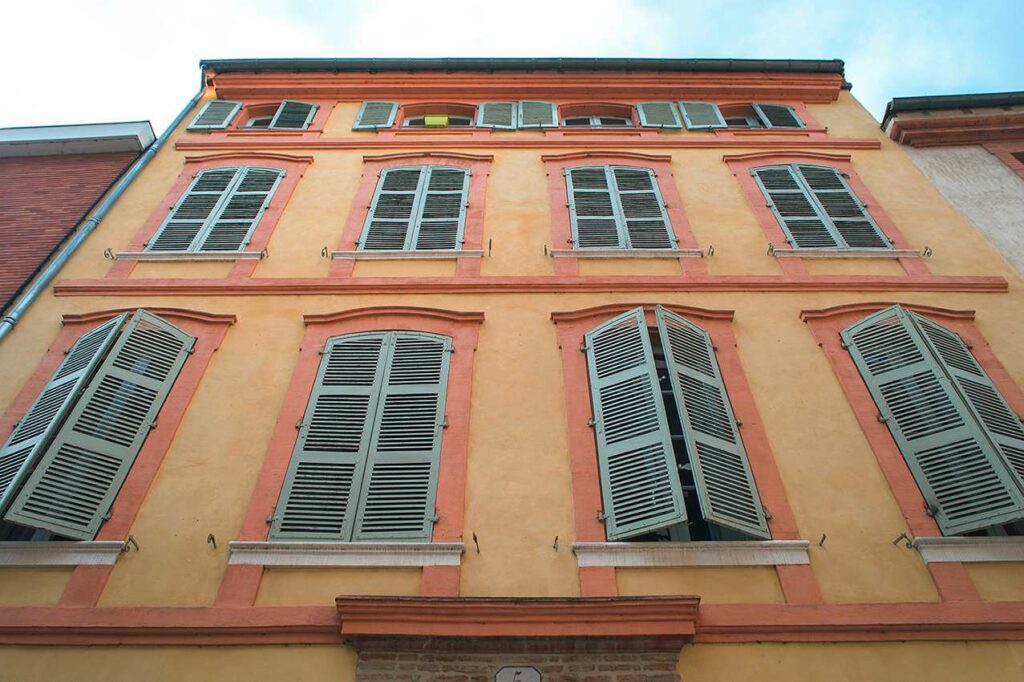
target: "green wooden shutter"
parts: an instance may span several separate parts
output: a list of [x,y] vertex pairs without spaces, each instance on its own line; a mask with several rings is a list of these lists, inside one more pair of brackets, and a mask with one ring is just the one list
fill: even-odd
[[19,422],[6,442],[0,449],[0,518],[6,510],[61,425],[63,419],[87,385],[91,376],[111,346],[128,314],[122,314],[81,335],[67,353],[63,361]]
[[372,101],[364,101],[358,112],[352,130],[373,130],[393,127],[399,104],[394,102]]
[[269,533],[271,539],[314,539],[348,541],[351,537],[385,365],[385,332],[374,332],[333,338],[328,341],[303,418]]
[[689,130],[698,129],[726,128],[727,125],[721,112],[715,103],[682,101],[678,103],[686,126]]
[[829,219],[842,242],[852,248],[889,248],[890,244],[878,226],[868,213],[864,206],[852,191],[841,173],[834,168],[817,166],[799,165],[796,169],[807,187],[813,195],[823,213]]
[[249,243],[252,234],[269,205],[274,193],[285,173],[282,170],[246,167],[241,169],[232,186],[196,241],[199,251],[241,251]]
[[203,171],[199,173],[176,204],[171,207],[171,212],[153,237],[147,244],[147,251],[183,251],[190,250],[199,234],[207,225],[211,217],[233,184],[241,169],[237,168],[217,168]]
[[709,334],[677,314],[658,306],[656,310],[658,325],[676,403],[701,507],[705,520],[764,539],[771,538],[761,503]]
[[1024,496],[1017,478],[1007,469],[998,450],[961,396],[911,319],[901,307],[894,306],[867,317],[842,331],[841,336],[880,411],[880,419],[886,423],[939,526],[946,535],[965,533],[1021,519],[1024,515]]
[[354,539],[358,541],[391,540],[430,541],[435,520],[435,498],[443,428],[445,424],[445,404],[451,346],[450,338],[423,333],[394,332],[389,335],[386,375],[375,420]]
[[660,529],[687,519],[681,486],[643,309],[636,308],[599,325],[584,336],[594,415],[594,425],[607,535],[608,540],[622,539]]
[[518,117],[518,104],[514,102],[483,102],[478,106],[477,127],[501,129],[516,129]]
[[820,211],[818,206],[790,166],[760,167],[751,171],[775,216],[786,235],[788,241],[794,248],[833,248],[840,247],[841,243],[833,232],[829,221]]
[[425,177],[420,184],[415,223],[413,232],[405,247],[419,250],[460,250],[462,245],[470,175],[469,171],[461,168],[432,166],[424,168]]
[[425,185],[427,175],[422,167],[394,168],[382,171],[372,200],[358,245],[359,250],[402,250],[406,248],[413,231],[418,208],[418,198],[421,193],[421,187]]
[[615,184],[609,168],[604,166],[570,168],[565,170],[573,247],[578,249],[595,248],[626,248],[626,241],[618,202],[613,200],[612,193],[615,189]]
[[155,425],[159,411],[194,343],[194,338],[152,314],[139,310],[128,323],[10,508],[4,520],[71,538],[87,540],[95,537],[151,428]]
[[188,126],[188,130],[219,129],[225,129],[230,125],[242,104],[238,102],[223,100],[212,100],[208,101]]
[[641,102],[637,104],[640,126],[647,127],[677,129],[683,127],[675,106],[672,102],[663,101],[661,102]]
[[758,116],[765,128],[801,128],[805,127],[793,108],[785,105],[762,103],[753,103],[752,107]]
[[268,127],[272,129],[298,130],[307,128],[313,119],[319,107],[318,104],[289,100],[284,100],[279,106]]
[[628,248],[673,248],[676,244],[654,172],[648,168],[614,167],[611,170],[615,183],[618,206],[624,225]]
[[948,375],[952,377],[975,417],[983,426],[1001,454],[1006,467],[1016,478],[1020,486],[1024,490],[1024,429],[1020,418],[1013,410],[974,357],[966,343],[955,333],[920,315],[907,311],[908,316],[914,321],[933,353],[941,360]]
[[555,104],[549,102],[537,101],[524,101],[519,101],[518,114],[518,128],[537,128],[558,127],[557,112],[557,108]]

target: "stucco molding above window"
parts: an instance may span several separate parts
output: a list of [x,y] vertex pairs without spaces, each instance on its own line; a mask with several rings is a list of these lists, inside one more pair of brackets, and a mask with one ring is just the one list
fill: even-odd
[[124,543],[120,541],[63,541],[43,542],[26,541],[0,543],[0,567],[70,566],[87,565],[114,565],[123,550]]
[[912,544],[917,549],[925,563],[944,562],[961,562],[970,563],[993,562],[1024,562],[1024,536],[1008,536],[1006,537],[917,537]]
[[769,541],[682,542],[579,542],[572,546],[580,567],[647,567],[710,566],[769,566],[809,564],[808,542],[801,540],[773,540]]
[[231,541],[229,564],[300,567],[394,567],[459,566],[465,549],[463,543],[431,543],[427,544],[401,543],[286,542],[280,541],[257,542]]

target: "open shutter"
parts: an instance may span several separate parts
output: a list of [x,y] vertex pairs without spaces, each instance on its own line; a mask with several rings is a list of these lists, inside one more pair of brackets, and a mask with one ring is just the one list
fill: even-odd
[[285,173],[275,169],[253,168],[242,168],[236,181],[204,231],[198,240],[200,251],[236,251],[243,250],[250,240],[252,234],[270,203],[274,192]]
[[188,251],[198,235],[206,225],[241,170],[237,168],[219,168],[200,172],[176,204],[172,206],[170,214],[147,245],[147,251]]
[[628,248],[672,248],[676,244],[654,172],[646,168],[614,167],[612,171],[617,191],[617,198],[628,238]]
[[208,101],[188,126],[188,130],[219,129],[224,129],[228,127],[242,106],[240,102],[221,100]]
[[767,522],[709,335],[705,331],[678,315],[659,306],[655,310],[676,403],[704,520],[763,539],[770,539]]
[[934,353],[942,362],[946,371],[953,379],[978,421],[984,426],[1003,458],[1003,462],[1024,491],[1024,428],[1019,417],[1013,410],[988,376],[977,362],[966,343],[957,334],[922,316],[908,311],[908,315],[916,324]]
[[787,241],[795,248],[834,248],[841,245],[830,229],[830,224],[820,212],[815,201],[810,197],[804,186],[798,179],[792,168],[788,166],[758,168],[751,171],[775,216],[787,236]]
[[626,240],[621,228],[621,219],[618,213],[618,202],[613,200],[612,192],[616,189],[608,167],[602,166],[565,169],[565,173],[569,206],[573,246],[578,249],[591,248],[625,248]]
[[585,345],[594,415],[594,424],[607,535],[608,540],[622,539],[659,529],[686,520],[682,491],[643,308],[636,308],[606,322],[586,334]]
[[268,127],[272,129],[299,130],[307,128],[318,110],[319,105],[311,103],[289,100],[283,100]]
[[430,541],[435,520],[435,499],[442,435],[445,423],[444,412],[451,346],[450,338],[423,333],[395,332],[389,335],[386,374],[374,427],[354,538],[358,541],[389,540]]
[[828,167],[800,165],[797,170],[838,234],[849,247],[860,248],[889,248],[889,243],[881,230],[867,212],[864,206],[849,187],[839,170]]
[[81,335],[67,353],[63,361],[27,411],[0,450],[0,513],[1,517],[61,425],[63,419],[85,387],[96,368],[108,351],[128,314],[122,314]]
[[152,314],[139,310],[129,321],[39,463],[12,504],[4,520],[71,538],[87,540],[95,537],[151,428],[155,425],[158,413],[195,341],[192,337]]
[[761,103],[753,103],[752,107],[758,116],[765,128],[803,128],[804,124],[796,114],[793,108],[785,105]]
[[664,102],[641,102],[637,104],[640,126],[647,127],[678,129],[683,127],[675,106],[672,102],[662,101]]
[[894,306],[867,317],[842,331],[841,336],[880,411],[880,419],[886,423],[939,526],[946,535],[965,533],[1021,519],[1024,515],[1024,497],[1017,479],[1004,465],[1000,454],[930,350],[925,340],[902,307]]
[[328,341],[304,415],[269,534],[270,539],[313,539],[347,541],[351,539],[355,513],[364,471],[385,362],[385,341],[388,333],[369,333],[340,337]]
[[359,250],[401,250],[406,248],[407,239],[411,234],[416,213],[418,208],[417,199],[420,193],[420,188],[425,182],[427,176],[422,167],[386,169],[382,172],[368,212],[362,235],[358,244]]
[[690,102],[682,101],[678,103],[686,126],[689,130],[698,129],[724,128],[728,126],[717,104],[705,102]]
[[412,248],[419,250],[461,250],[470,174],[466,169],[447,167],[428,167],[423,171],[426,175],[420,186],[421,197],[417,204],[418,219],[414,227],[415,236]]
[[375,130],[381,128],[388,128],[394,125],[399,103],[378,101],[364,101],[358,112],[352,130]]
[[518,114],[518,104],[514,102],[483,102],[478,106],[477,127],[501,129],[516,129]]
[[536,101],[520,101],[518,115],[518,128],[535,128],[556,127],[558,126],[556,105],[550,102]]

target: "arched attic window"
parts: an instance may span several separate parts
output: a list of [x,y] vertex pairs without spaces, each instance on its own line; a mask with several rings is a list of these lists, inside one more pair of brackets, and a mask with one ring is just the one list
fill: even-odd
[[633,114],[633,106],[627,105],[600,103],[588,103],[582,104],[562,105],[559,110],[561,124],[566,127],[609,128],[627,128],[634,127]]
[[401,126],[407,128],[445,128],[472,127],[476,118],[476,106],[451,103],[430,103],[410,105],[402,107],[402,119]]

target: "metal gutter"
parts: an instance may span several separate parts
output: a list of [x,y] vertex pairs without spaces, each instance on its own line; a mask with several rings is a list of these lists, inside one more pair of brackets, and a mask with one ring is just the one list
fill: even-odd
[[898,113],[927,111],[948,110],[970,108],[985,108],[1009,106],[1024,106],[1024,91],[1011,92],[925,96],[894,98],[887,103],[881,126],[885,130],[891,118]]
[[76,229],[72,229],[73,234],[60,251],[48,264],[25,291],[19,300],[0,321],[0,342],[13,330],[21,317],[52,281],[69,259],[106,216],[109,211],[142,170],[152,159],[201,98],[206,84],[206,70],[201,65],[201,82],[199,90],[159,137],[137,158],[130,168],[121,178],[87,221]]

